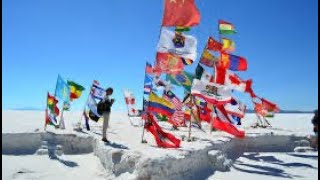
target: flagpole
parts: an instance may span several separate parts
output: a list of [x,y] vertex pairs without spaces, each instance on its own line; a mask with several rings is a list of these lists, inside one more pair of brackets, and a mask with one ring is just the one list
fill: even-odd
[[[146,72],[146,68],[145,71],[144,78],[143,89],[143,93],[142,98],[143,96],[143,103],[142,101],[143,106],[142,109],[144,109],[144,110],[143,114],[147,114],[148,113],[147,108],[145,109],[143,108],[145,107],[144,102],[144,91],[145,81],[147,73]],[[142,130],[141,143],[146,143],[146,141],[144,139],[145,123],[146,120],[142,119],[142,117],[141,115],[142,122],[143,120],[142,125]],[[152,93],[152,87],[150,90],[150,93]],[[149,116],[146,115],[147,118],[147,120]]]
[[[210,123],[210,127],[211,125],[210,131],[210,133],[211,135],[214,129],[213,124],[214,119],[212,117]],[[216,81],[217,71],[216,62],[213,63],[214,74],[215,72],[215,78],[214,78]],[[221,42],[221,35],[219,29],[219,20],[218,23],[218,37],[220,44]],[[217,118],[217,115],[218,117],[217,112],[216,106],[214,103],[213,105],[213,110]],[[221,60],[221,51],[220,53],[220,62]]]
[[[143,120],[142,127],[142,132],[141,143],[146,143],[146,141],[142,138],[144,138],[144,134],[145,126],[144,128],[145,124],[145,120],[141,119]],[[162,27],[161,25],[162,25],[162,21],[161,23],[159,32],[158,42],[160,40]],[[144,92],[143,94],[143,108],[144,106]],[[147,110],[147,108],[146,108],[143,113],[148,113]],[[155,67],[156,61],[154,61],[154,66],[152,67]],[[146,79],[146,69],[145,72],[145,76],[144,76]],[[164,15],[164,13],[162,18],[163,20]],[[152,88],[151,87],[151,91],[150,93],[152,92]],[[149,116],[147,115],[146,117],[148,118]],[[164,8],[164,5],[163,6]]]
[[61,129],[65,129],[65,127],[62,128],[60,127],[61,123],[64,123],[63,117],[64,107],[64,102],[63,102],[61,115],[60,118],[59,128]]
[[[57,87],[58,85],[58,80],[60,75],[58,73],[58,79],[57,77],[56,85],[55,89],[54,98],[56,98]],[[55,126],[57,130],[57,126],[55,124]],[[53,105],[56,106],[56,104]],[[54,108],[55,108],[55,107],[54,106]],[[55,111],[55,110],[54,109],[54,111]],[[62,109],[62,111],[63,111],[63,110]],[[61,122],[61,119],[60,120]],[[60,123],[60,122],[59,121],[59,123]]]
[[89,98],[92,88],[93,84],[92,85],[90,89],[90,91],[87,97],[87,99],[85,103],[83,108],[83,112],[81,114],[78,124],[79,124],[79,128],[81,128],[81,121],[83,114],[84,111],[85,113],[85,107],[87,106]]
[[[132,122],[131,121],[129,114],[129,108],[127,102],[126,102],[127,110],[128,114],[127,114],[129,121],[132,126],[134,126]],[[125,102],[126,100],[126,98],[125,94],[124,92]],[[122,91],[125,92],[125,90]]]
[[47,124],[47,120],[48,116],[47,118],[48,114],[48,111],[47,113],[48,109],[48,96],[49,92],[47,92],[47,96],[46,100],[47,98],[46,103],[46,111],[45,109],[46,113],[45,111],[46,115],[45,120],[44,131],[46,131]]

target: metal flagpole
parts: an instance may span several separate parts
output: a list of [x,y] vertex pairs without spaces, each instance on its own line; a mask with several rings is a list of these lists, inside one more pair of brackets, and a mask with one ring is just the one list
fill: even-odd
[[88,95],[87,99],[83,108],[83,112],[82,112],[79,120],[77,124],[75,125],[79,127],[76,127],[77,130],[81,130],[81,120],[83,116],[83,113],[85,113],[85,109],[88,103],[89,97],[91,93],[92,87],[91,85],[90,91]]
[[[144,138],[145,122],[145,120],[141,119],[143,120],[142,127],[142,132],[141,143],[146,143],[146,141],[142,138]],[[147,114],[146,115],[147,120],[149,117],[147,109],[148,108],[144,109],[143,113]],[[158,36],[158,41],[160,40],[161,34],[162,26],[160,26],[159,37]],[[144,92],[143,94],[143,109],[144,107]],[[145,71],[145,79],[146,77],[146,69]],[[152,88],[151,87],[151,91],[150,93],[152,92]],[[153,68],[155,67],[154,65]],[[164,5],[163,6],[164,8]],[[164,14],[163,15],[164,17]],[[155,63],[154,64],[155,66]]]
[[[142,130],[141,143],[146,143],[146,141],[144,139],[145,121],[147,120],[142,119],[142,115],[141,118],[143,122],[142,125]],[[148,113],[147,108],[144,109],[145,106],[144,91],[143,89],[143,97],[142,95],[143,99],[143,101],[142,105],[143,103],[143,108],[144,112],[142,112],[146,114],[146,118],[148,119],[148,117],[149,117],[147,113]],[[145,74],[144,79],[143,88],[144,90],[146,75],[147,75],[146,70],[145,68]],[[152,93],[152,88],[151,86],[150,93]]]
[[[57,79],[55,91],[54,98],[56,98],[57,87],[58,85],[58,79],[60,76],[58,73],[58,78]],[[57,128],[59,127],[55,126],[57,130]],[[60,125],[60,121],[61,121],[60,119],[59,123]],[[62,111],[63,111],[63,110],[62,109]],[[59,125],[58,124],[58,126],[59,126]]]
[[[126,101],[127,110],[128,114],[127,114],[129,121],[132,126],[134,126],[134,125],[131,121],[131,119],[129,113],[129,108],[127,103]],[[126,102],[125,90],[123,90],[125,99]],[[128,92],[128,91],[127,90],[127,92]]]
[[64,103],[66,102],[63,102],[61,116],[60,117],[59,128],[61,129],[65,129],[64,118],[63,120],[64,107]]

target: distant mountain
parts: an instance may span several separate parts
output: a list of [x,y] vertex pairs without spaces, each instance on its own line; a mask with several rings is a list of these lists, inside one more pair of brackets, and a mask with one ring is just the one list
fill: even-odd
[[312,111],[307,111],[293,110],[280,110],[280,113],[315,113]]
[[25,107],[21,108],[14,108],[9,110],[27,110],[30,111],[28,110],[33,111],[43,111],[46,109],[34,107]]
[[[280,113],[313,113],[313,111],[306,111],[292,110],[280,110],[279,114]],[[246,112],[249,113],[255,113],[255,111],[251,109],[247,109]]]

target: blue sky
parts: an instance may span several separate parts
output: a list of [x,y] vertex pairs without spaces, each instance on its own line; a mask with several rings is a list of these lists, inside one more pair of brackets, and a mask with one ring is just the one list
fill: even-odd
[[[63,78],[75,81],[87,88],[83,93],[82,97],[72,103],[72,110],[82,109],[88,94],[88,90],[93,80],[98,80],[103,87],[114,87],[115,109],[121,111],[126,109],[123,98],[123,89],[128,88],[135,93],[139,107],[141,107],[145,64],[147,60],[153,63],[155,56],[163,12],[163,0],[142,0],[138,1],[126,0],[97,0],[93,1],[75,0],[28,0],[2,0],[2,109],[10,109],[30,107],[39,108],[44,108],[46,104],[46,95],[47,91],[54,93],[56,80],[59,73]],[[209,35],[217,38],[217,22],[219,18],[233,23],[239,33],[229,37],[236,42],[236,50],[234,54],[246,57],[248,61],[248,71],[238,73],[243,79],[252,78],[256,94],[278,104],[281,109],[313,110],[318,108],[318,0],[247,0],[243,1],[231,0],[195,0],[201,15],[200,25],[192,29],[188,34],[194,35],[198,40],[198,49],[199,55]],[[238,98],[252,108],[248,94],[235,93]],[[198,61],[186,69],[193,72]],[[183,89],[176,88],[177,92]]]

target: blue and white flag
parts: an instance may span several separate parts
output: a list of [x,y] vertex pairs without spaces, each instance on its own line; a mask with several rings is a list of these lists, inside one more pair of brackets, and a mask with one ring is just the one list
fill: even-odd
[[70,100],[70,90],[68,84],[64,81],[60,75],[58,75],[58,77],[56,87],[55,96],[64,101],[65,102],[69,102]]
[[152,77],[146,74],[144,82],[144,94],[150,94],[150,93],[152,89],[152,85],[153,87],[152,82],[153,81]]
[[95,100],[92,95],[89,95],[88,102],[87,100],[87,105],[91,112],[95,114],[97,117],[101,117],[97,111],[97,104]]
[[102,100],[104,98],[105,94],[106,93],[104,88],[101,87],[94,83],[91,88],[91,92],[90,92],[93,97],[97,99]]

